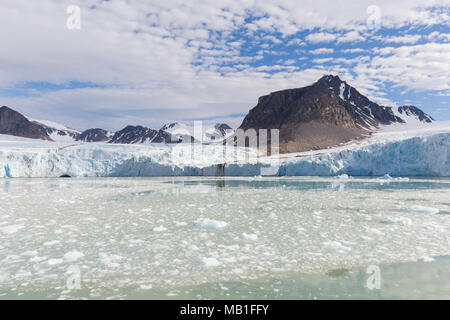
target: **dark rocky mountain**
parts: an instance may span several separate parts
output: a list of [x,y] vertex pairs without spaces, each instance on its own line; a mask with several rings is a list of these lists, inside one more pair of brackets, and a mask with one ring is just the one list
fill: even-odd
[[[363,137],[382,125],[405,122],[402,117],[396,116],[392,107],[381,106],[371,101],[337,76],[326,75],[310,86],[301,88],[278,91],[259,98],[258,103],[245,117],[240,128],[246,130],[251,128],[256,129],[280,129],[280,152],[295,152],[313,150],[326,148]],[[409,107],[401,112],[418,113],[419,108]],[[427,119],[430,117],[424,114],[422,119]]]
[[115,133],[111,139],[108,143],[135,144],[147,143],[178,143],[183,141],[180,137],[174,136],[170,133],[161,129],[157,130],[141,126],[128,126],[123,129]]
[[233,130],[230,126],[225,123],[217,123],[214,127],[222,136],[226,136],[228,134]]
[[106,130],[99,128],[93,128],[84,131],[80,134],[76,138],[77,141],[90,142],[102,142],[109,141],[111,138],[111,133]]
[[3,105],[0,109],[0,134],[5,134],[23,137],[37,139],[47,140],[52,141],[52,140],[46,133],[42,132],[38,126],[30,121],[25,117],[21,114]]
[[152,143],[174,143],[185,142],[187,141],[183,140],[184,136],[183,137],[179,137],[175,136],[168,132],[161,129],[160,129],[155,137],[152,141]]
[[141,126],[132,126],[130,125],[119,131],[115,132],[109,143],[131,144],[142,143],[150,143],[155,138],[159,131]]

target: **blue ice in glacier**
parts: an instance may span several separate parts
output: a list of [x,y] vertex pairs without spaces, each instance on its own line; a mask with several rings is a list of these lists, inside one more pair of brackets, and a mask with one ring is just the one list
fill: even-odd
[[[273,162],[270,158],[262,158],[258,162],[246,163],[230,163],[223,156],[223,146],[205,146],[206,152],[202,159],[187,159],[186,154],[189,145],[173,148],[169,146],[114,145],[102,143],[83,144],[64,148],[49,147],[49,142],[42,143],[39,147],[33,147],[28,144],[16,144],[14,148],[0,142],[0,170],[0,177],[58,177],[62,175],[69,175],[73,177],[102,176],[211,176],[221,175],[230,176],[260,176]],[[382,176],[388,174],[392,176],[450,176],[450,132],[442,132],[420,136],[408,137],[398,140],[374,140],[368,143],[354,144],[344,147],[338,147],[309,155],[284,155],[272,175],[279,176],[336,176],[346,174],[350,176]]]

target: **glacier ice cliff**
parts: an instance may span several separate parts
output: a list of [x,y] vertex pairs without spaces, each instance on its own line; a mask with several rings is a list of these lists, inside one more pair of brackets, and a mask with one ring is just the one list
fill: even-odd
[[387,174],[394,176],[429,176],[446,177],[450,176],[450,132],[441,132],[420,136],[403,138],[399,140],[374,141],[367,143],[335,148],[309,154],[301,154],[283,155],[278,162],[270,158],[262,158],[258,161],[234,163],[229,161],[231,150],[223,150],[221,146],[204,146],[202,158],[196,159],[199,155],[189,156],[191,149],[189,145],[173,147],[162,146],[112,145],[101,143],[85,144],[55,148],[50,142],[42,142],[39,146],[17,143],[0,143],[0,178],[23,177],[58,177],[65,175],[78,177],[165,176],[257,176],[264,172],[264,168],[275,168],[271,174],[278,176],[292,176],[309,175],[329,176],[345,174],[356,176],[381,176]]

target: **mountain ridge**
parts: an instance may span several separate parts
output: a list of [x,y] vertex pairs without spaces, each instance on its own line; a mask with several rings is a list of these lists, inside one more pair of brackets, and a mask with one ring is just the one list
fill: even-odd
[[338,75],[325,75],[311,85],[304,87],[276,91],[259,98],[256,106],[250,110],[239,128],[246,130],[251,128],[256,129],[279,129],[280,149],[282,153],[323,149],[338,145],[356,139],[361,139],[377,129],[382,125],[389,125],[395,123],[405,123],[402,117],[395,113],[393,108],[401,108],[398,114],[407,113],[419,116],[422,122],[430,122],[432,118],[416,107],[390,107],[382,106],[372,101],[346,82],[341,80]]
[[[382,106],[372,101],[336,75],[325,75],[307,87],[279,90],[260,97],[256,106],[250,109],[239,127],[241,129],[280,129],[280,149],[282,153],[322,149],[334,146],[369,135],[383,125],[398,123],[429,123],[435,120],[418,108],[411,105],[396,107]],[[216,123],[212,128],[203,127],[203,137],[194,137],[196,133],[192,124],[180,122],[167,123],[157,130],[139,125],[129,125],[115,132],[110,132],[100,128],[90,128],[82,132],[51,121],[29,119],[5,106],[2,113],[9,114],[9,121],[3,120],[0,126],[0,133],[57,141],[99,142],[129,144],[200,142],[208,144],[221,142],[234,137],[235,131],[225,123]]]

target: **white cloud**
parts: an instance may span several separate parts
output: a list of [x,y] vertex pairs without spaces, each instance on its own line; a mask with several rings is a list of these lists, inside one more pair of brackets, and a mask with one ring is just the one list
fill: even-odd
[[318,59],[313,59],[313,62],[318,64],[322,64],[328,62],[332,60],[332,58],[322,58]]
[[[449,13],[429,9],[430,5],[449,6],[449,0],[374,1],[370,0],[350,3],[304,0],[300,6],[297,0],[238,1],[230,0],[206,0],[193,3],[182,0],[160,1],[115,0],[111,1],[81,0],[70,2],[81,5],[81,31],[71,31],[66,28],[66,2],[55,0],[1,0],[0,41],[2,45],[0,52],[0,85],[2,89],[29,82],[67,83],[73,81],[97,83],[105,87],[44,92],[41,96],[23,97],[1,96],[1,104],[8,104],[34,117],[64,122],[75,127],[102,126],[114,128],[130,123],[148,124],[186,117],[225,116],[232,113],[245,113],[256,101],[258,96],[280,89],[310,84],[325,73],[338,73],[346,79],[353,80],[364,89],[379,86],[381,81],[402,81],[411,88],[424,89],[445,87],[450,81],[444,70],[448,70],[448,48],[436,43],[436,47],[396,48],[379,48],[381,56],[373,58],[370,62],[358,61],[355,69],[338,66],[318,66],[300,71],[293,66],[275,64],[258,69],[251,64],[262,62],[265,54],[286,54],[283,50],[259,51],[255,54],[242,53],[244,35],[255,45],[267,43],[267,49],[281,45],[293,36],[288,45],[304,46],[306,41],[313,43],[361,41],[365,28],[367,5],[378,4],[382,10],[382,24],[383,28],[410,25],[449,25]],[[296,31],[315,30],[303,39],[297,36]],[[435,35],[430,40],[437,41],[445,36]],[[95,4],[97,9],[88,9]]]
[[442,33],[435,31],[428,35],[427,39],[434,41],[441,41],[450,42],[450,33]]
[[318,33],[307,34],[306,38],[307,41],[312,43],[329,42],[336,40],[338,36],[335,34],[325,32],[322,32]]
[[347,42],[354,42],[367,40],[363,36],[362,37],[358,31],[350,31],[352,32],[348,32],[338,38],[338,43]]
[[384,37],[379,37],[380,40],[386,43],[393,43],[408,44],[412,44],[416,43],[420,40],[421,36],[422,35],[402,35],[404,36],[400,36]]
[[354,48],[350,49],[346,49],[340,51],[343,53],[359,53],[366,52],[366,50],[361,48]]
[[330,48],[320,48],[316,49],[309,52],[314,55],[326,54],[333,53],[334,51],[334,49]]

